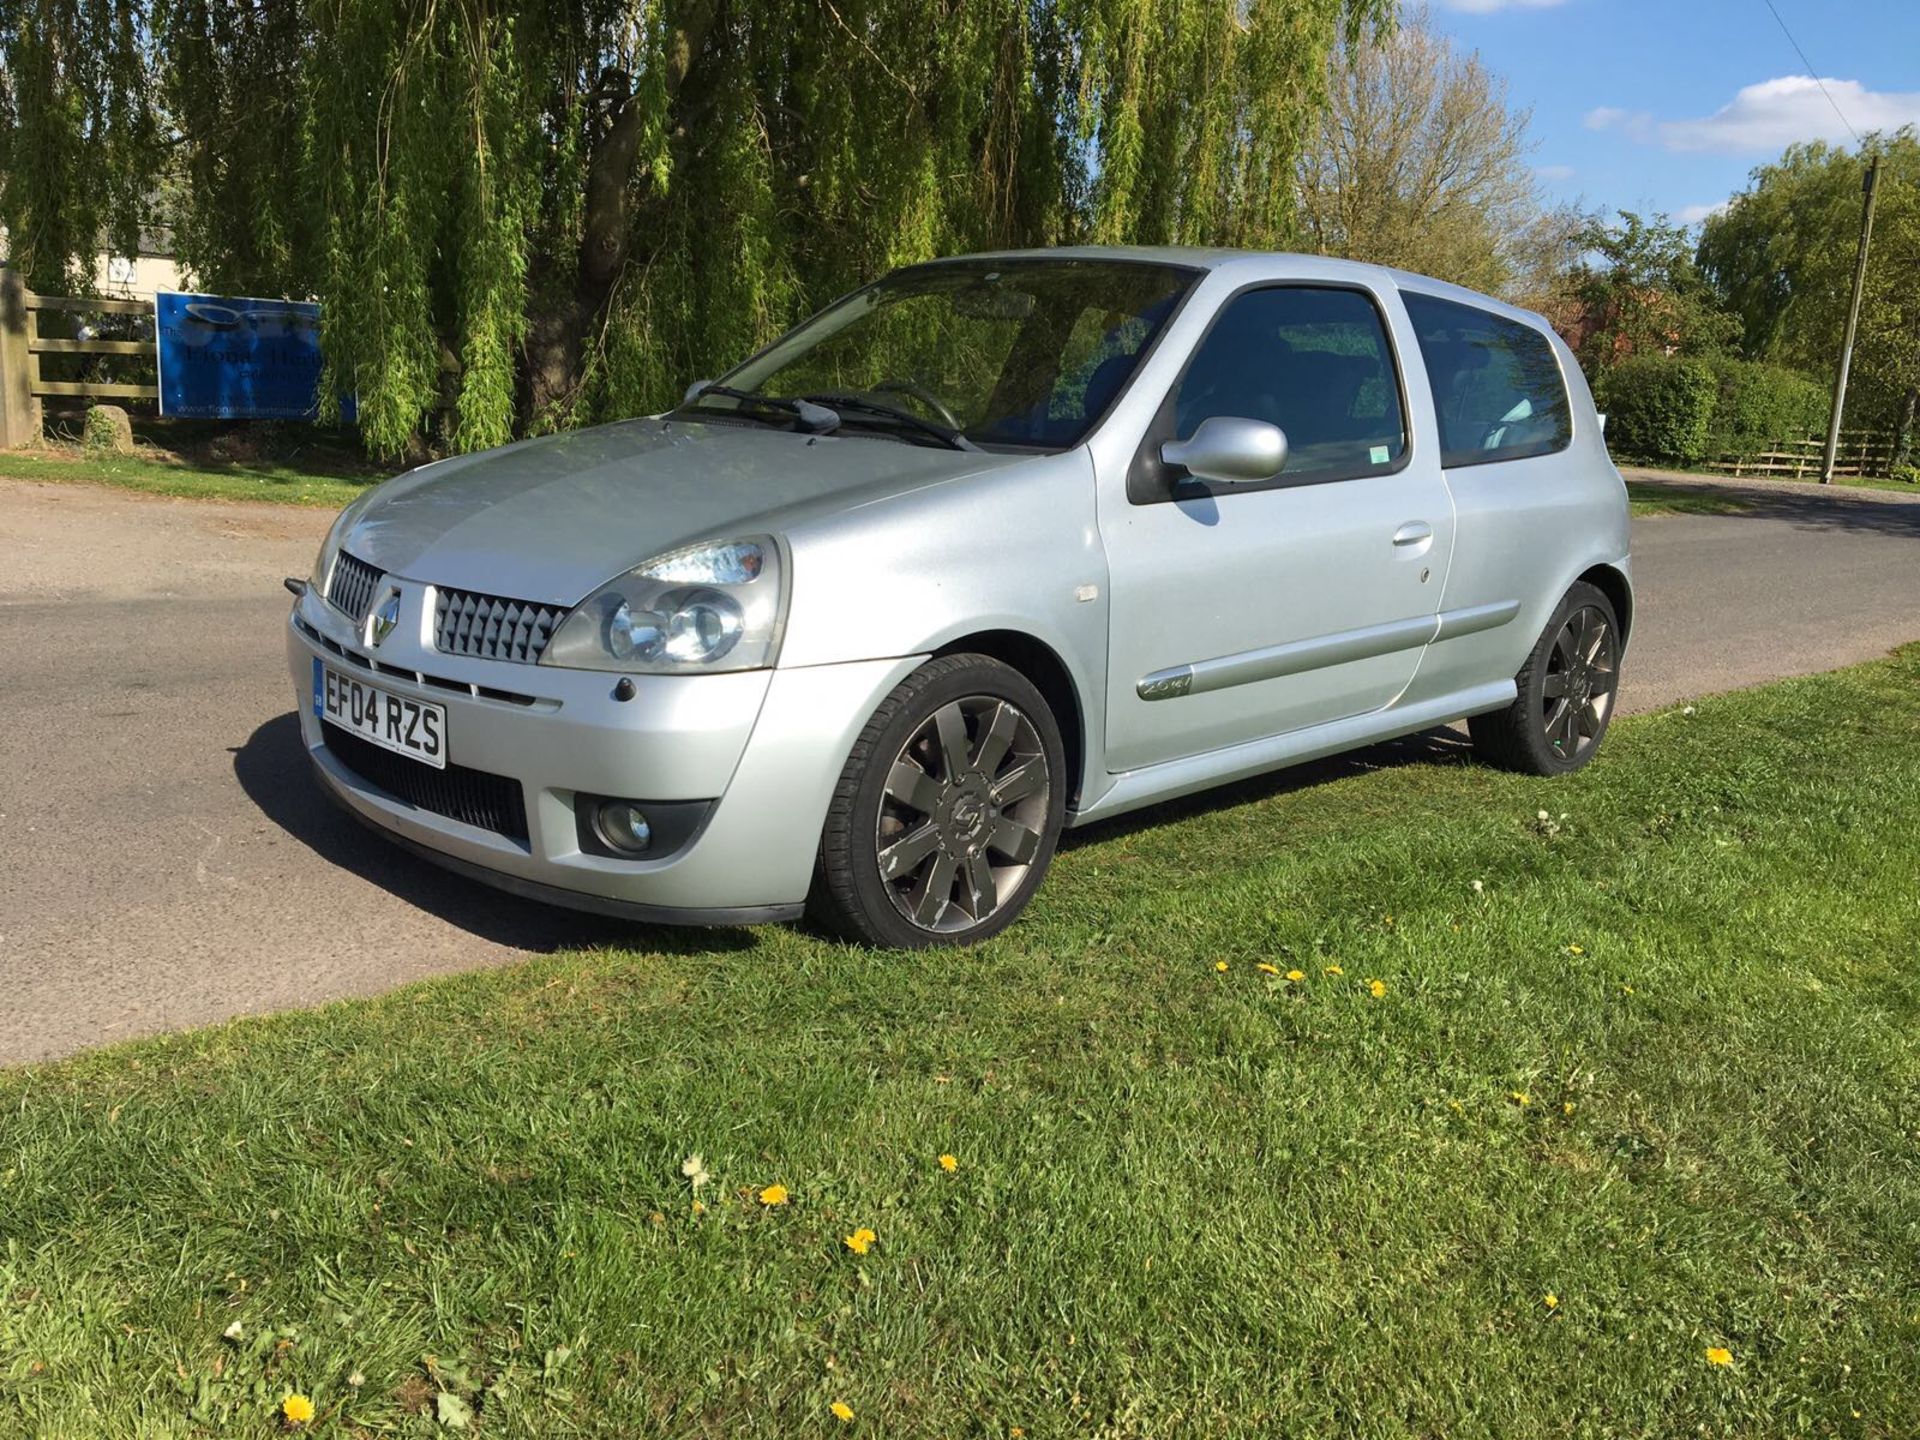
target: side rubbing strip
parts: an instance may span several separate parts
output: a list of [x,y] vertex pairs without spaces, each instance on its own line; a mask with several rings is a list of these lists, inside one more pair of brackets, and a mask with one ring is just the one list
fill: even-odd
[[1449,639],[1495,628],[1512,620],[1520,609],[1517,599],[1392,622],[1152,671],[1137,682],[1136,691],[1141,700],[1155,701],[1218,690],[1421,647],[1440,639]]
[[1517,616],[1520,606],[1519,600],[1507,600],[1490,604],[1442,612],[1438,616],[1438,626],[1434,639],[1438,641],[1481,632],[1507,624]]

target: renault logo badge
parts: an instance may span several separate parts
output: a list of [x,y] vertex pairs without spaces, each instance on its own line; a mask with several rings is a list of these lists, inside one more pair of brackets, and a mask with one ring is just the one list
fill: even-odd
[[394,629],[400,619],[400,592],[391,588],[369,616],[367,623],[367,642],[372,647],[378,647]]

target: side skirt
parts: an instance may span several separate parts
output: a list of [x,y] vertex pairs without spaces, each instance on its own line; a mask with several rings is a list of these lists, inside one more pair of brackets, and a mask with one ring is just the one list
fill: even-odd
[[1404,707],[1397,706],[1114,775],[1110,787],[1094,803],[1069,814],[1068,825],[1077,826],[1215,786],[1417,732],[1512,704],[1518,693],[1513,679],[1503,679]]

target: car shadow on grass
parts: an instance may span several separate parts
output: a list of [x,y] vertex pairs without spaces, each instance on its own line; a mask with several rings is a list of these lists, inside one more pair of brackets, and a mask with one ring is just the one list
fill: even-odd
[[1453,765],[1473,763],[1474,753],[1464,725],[1436,728],[1356,750],[1292,766],[1198,792],[1064,832],[1059,849],[1066,851],[1197,816],[1221,811],[1371,772],[1420,764]]
[[654,926],[578,912],[517,897],[444,870],[390,842],[349,815],[326,796],[313,774],[296,715],[290,712],[263,723],[233,755],[234,774],[242,789],[266,818],[328,862],[386,890],[407,903],[459,929],[496,944],[539,953],[608,947],[679,953],[750,949],[758,942],[747,927],[702,928]]

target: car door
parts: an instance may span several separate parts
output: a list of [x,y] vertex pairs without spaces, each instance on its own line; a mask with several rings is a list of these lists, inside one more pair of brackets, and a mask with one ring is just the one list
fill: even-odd
[[[1109,565],[1110,617],[1106,768],[1131,770],[1373,711],[1392,703],[1411,681],[1433,628],[1453,540],[1452,508],[1433,447],[1409,433],[1409,379],[1423,414],[1429,409],[1425,376],[1407,376],[1393,337],[1407,325],[1396,295],[1359,283],[1329,282],[1248,285],[1226,297],[1154,416],[1125,483],[1102,488],[1100,524]],[[1266,421],[1286,432],[1290,458],[1272,480],[1237,485],[1198,481],[1160,459],[1161,446],[1215,415]]]

